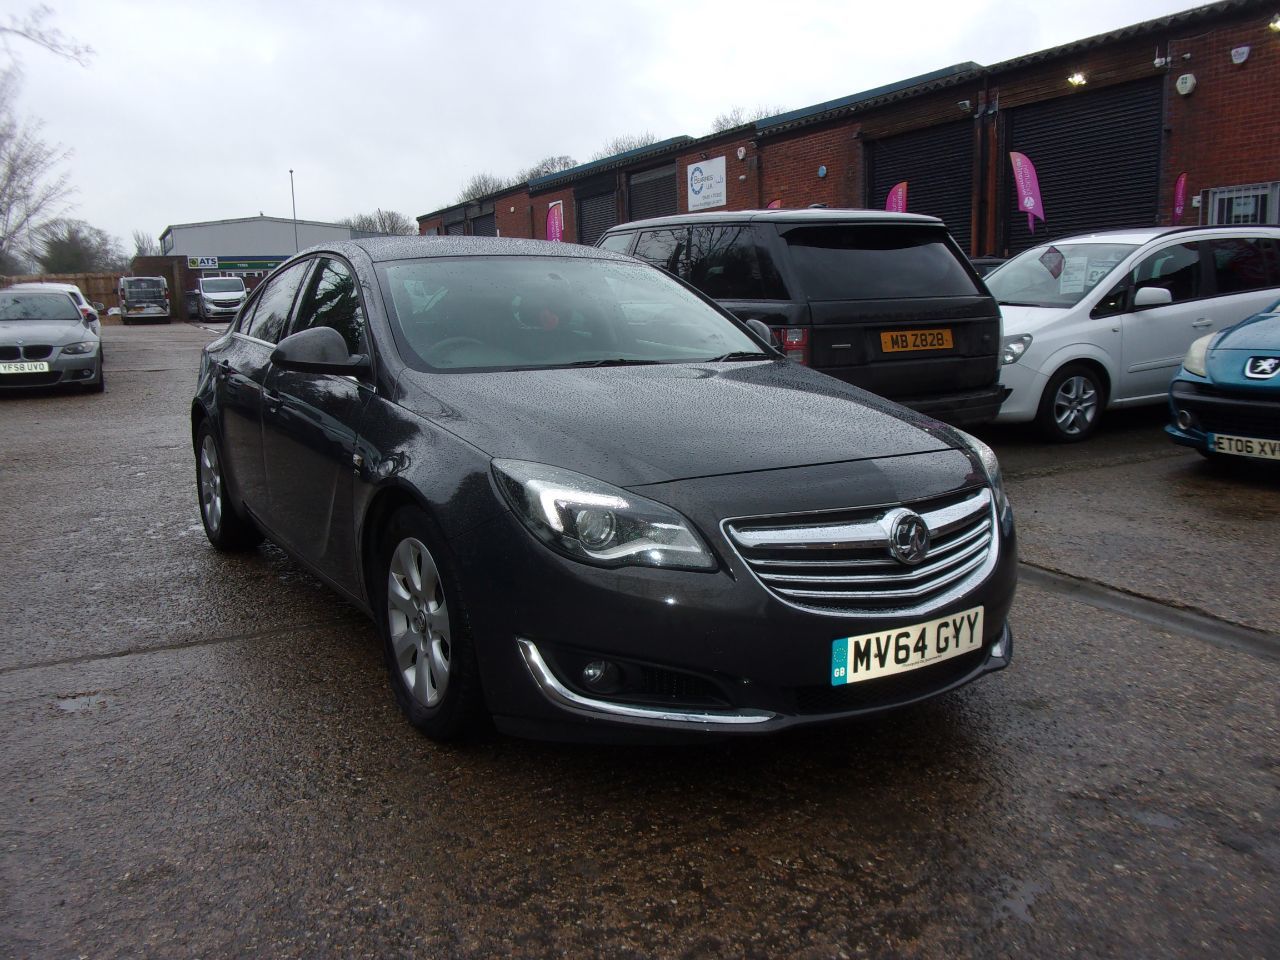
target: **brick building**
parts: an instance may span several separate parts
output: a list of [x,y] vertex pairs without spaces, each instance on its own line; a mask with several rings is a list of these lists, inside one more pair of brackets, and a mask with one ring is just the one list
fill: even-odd
[[[884,208],[893,186],[906,182],[907,210],[941,216],[970,255],[1008,255],[1049,236],[1136,225],[1280,221],[1280,12],[1257,0],[1226,0],[989,66],[969,62],[696,139],[681,136],[531,181],[477,200],[419,216],[419,233],[547,237],[549,223],[560,223],[563,240],[590,244],[615,223],[697,209],[826,206]],[[1010,153],[1017,151],[1035,164],[1045,219],[1030,226],[1015,189]]]

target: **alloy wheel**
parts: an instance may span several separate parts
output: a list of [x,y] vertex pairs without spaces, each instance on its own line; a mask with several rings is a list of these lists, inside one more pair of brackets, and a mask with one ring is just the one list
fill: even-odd
[[449,613],[439,569],[426,546],[415,538],[406,536],[395,549],[389,565],[387,587],[387,621],[396,664],[406,687],[417,701],[426,707],[436,707],[444,697],[450,680],[451,658]]
[[221,526],[223,505],[222,498],[222,482],[216,445],[211,435],[206,433],[201,444],[199,460],[199,482],[202,508],[205,520],[211,531],[217,532]]
[[1075,375],[1064,380],[1054,397],[1053,413],[1056,424],[1065,436],[1076,436],[1088,430],[1098,413],[1099,403],[1098,388],[1087,376]]

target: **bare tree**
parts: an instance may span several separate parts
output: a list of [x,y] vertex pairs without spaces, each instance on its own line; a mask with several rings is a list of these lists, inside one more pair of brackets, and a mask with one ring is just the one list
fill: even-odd
[[457,202],[462,203],[477,198],[500,192],[511,185],[511,181],[487,172],[482,172],[473,175],[465,184],[458,196]]
[[40,4],[30,8],[23,14],[10,14],[7,23],[0,25],[0,40],[11,59],[15,58],[10,42],[17,39],[28,41],[55,55],[79,64],[85,67],[95,52],[90,46],[78,42],[49,23],[55,12],[48,5]]
[[396,211],[377,208],[371,213],[359,213],[343,219],[339,222],[356,230],[373,233],[406,236],[417,234],[416,223],[408,217]]
[[731,129],[768,117],[774,116],[786,112],[786,107],[776,106],[758,105],[750,110],[736,105],[729,110],[716,116],[712,123],[711,133],[716,133]]
[[45,273],[71,273],[112,271],[125,268],[125,258],[118,241],[108,233],[81,220],[59,219],[45,224],[34,235],[31,255]]
[[132,239],[134,246],[134,257],[147,257],[159,255],[159,247],[155,239],[149,234],[141,230],[135,229],[132,233]]
[[579,164],[573,157],[566,155],[546,157],[529,167],[517,172],[514,180],[518,183],[523,183],[555,173],[570,169]]
[[657,138],[649,130],[641,133],[616,136],[608,141],[590,157],[591,161],[602,160],[619,154],[655,143]]
[[69,152],[40,138],[41,123],[18,119],[14,107],[18,85],[17,75],[10,70],[0,73],[0,257],[10,260],[21,257],[21,247],[41,225],[63,213],[73,192],[66,174],[58,172],[58,168],[69,156]]

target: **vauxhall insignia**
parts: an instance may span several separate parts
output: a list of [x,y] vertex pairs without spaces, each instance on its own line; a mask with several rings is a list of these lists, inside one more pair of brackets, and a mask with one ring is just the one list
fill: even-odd
[[1245,376],[1250,379],[1261,380],[1274,378],[1280,371],[1280,357],[1274,356],[1255,356],[1247,359],[1245,367]]
[[928,528],[923,519],[917,514],[906,510],[895,520],[890,532],[889,542],[890,550],[894,557],[904,564],[914,566],[922,562],[928,553],[930,545],[930,536]]

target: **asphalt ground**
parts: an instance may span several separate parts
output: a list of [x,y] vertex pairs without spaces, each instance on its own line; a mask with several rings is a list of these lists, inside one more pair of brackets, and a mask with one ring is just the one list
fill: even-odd
[[1270,469],[1221,469],[1164,440],[1160,410],[1119,414],[1087,445],[1050,447],[1022,428],[982,430],[1000,454],[1019,525],[1024,578],[1012,616],[1014,666],[952,695],[884,718],[777,737],[674,749],[550,745],[489,735],[462,746],[438,746],[414,733],[394,709],[372,625],[273,547],[226,557],[208,547],[199,523],[187,414],[199,349],[213,333],[178,325],[105,329],[107,393],[0,395],[0,955],[17,957],[276,956],[929,957],[1274,957],[1280,954],[1280,635],[1280,478]]

